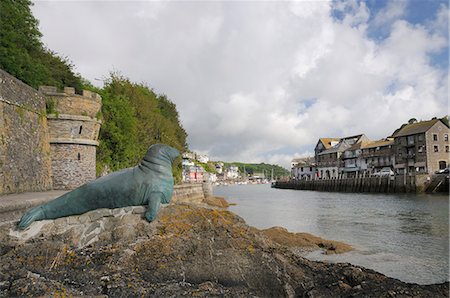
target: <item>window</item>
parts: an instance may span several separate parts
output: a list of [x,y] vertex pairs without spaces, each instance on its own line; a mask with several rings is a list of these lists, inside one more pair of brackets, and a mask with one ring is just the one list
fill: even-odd
[[418,152],[420,153],[424,152],[423,151],[424,146],[419,146],[418,148]]
[[438,135],[437,134],[433,134],[433,141],[438,141]]
[[418,141],[423,141],[423,134],[419,134],[418,137]]
[[83,133],[82,132],[82,128],[84,127],[80,126],[79,130],[79,134]]
[[445,152],[449,153],[447,152],[449,152],[449,147],[447,144],[445,147]]
[[311,166],[310,168],[310,172],[314,171],[313,170]]
[[446,161],[439,161],[439,169],[441,170],[446,168],[447,166]]
[[79,152],[77,155],[77,159],[80,160],[81,160],[81,154]]
[[444,141],[448,142],[448,134],[444,134]]
[[407,139],[408,144],[414,144],[414,136],[408,136]]
[[434,152],[439,152],[439,150],[437,145],[434,145]]
[[303,167],[300,168],[301,172],[303,172]]

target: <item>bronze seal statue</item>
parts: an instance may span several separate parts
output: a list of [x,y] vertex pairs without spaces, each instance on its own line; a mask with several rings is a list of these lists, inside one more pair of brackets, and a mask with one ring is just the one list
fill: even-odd
[[34,221],[46,219],[54,219],[67,216],[81,214],[91,210],[102,208],[117,208],[129,206],[134,206],[147,205],[148,207],[145,217],[149,222],[154,220],[160,207],[161,202],[166,204],[170,202],[172,195],[174,182],[172,174],[172,166],[174,159],[180,155],[179,150],[163,144],[155,144],[150,147],[142,161],[137,166],[112,173],[85,184],[47,203],[32,209],[25,214],[21,219],[18,226],[21,230],[27,227]]

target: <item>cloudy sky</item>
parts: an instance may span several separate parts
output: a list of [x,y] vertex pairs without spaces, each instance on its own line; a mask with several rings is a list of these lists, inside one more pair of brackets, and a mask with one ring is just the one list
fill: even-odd
[[174,2],[36,1],[32,11],[39,21],[44,43],[51,49],[69,58],[76,67],[76,71],[96,85],[100,85],[109,72],[115,70],[137,82],[145,82],[158,93],[164,93],[177,105],[182,122],[189,135],[190,149],[205,153],[215,160],[276,163],[288,167],[291,158],[311,154],[319,137],[336,137],[364,133],[371,139],[386,137],[410,118],[427,119],[448,114],[448,29],[449,9],[447,1],[427,0],[399,1],[368,0],[363,1],[237,2]]

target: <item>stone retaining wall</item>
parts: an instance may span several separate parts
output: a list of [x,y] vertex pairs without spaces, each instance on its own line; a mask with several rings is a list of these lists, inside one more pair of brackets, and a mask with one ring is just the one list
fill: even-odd
[[0,194],[4,194],[31,191],[41,191],[48,190],[52,188],[49,138],[45,113],[45,98],[36,90],[5,72],[0,69]]
[[[58,196],[64,193],[62,191],[57,192],[36,193],[35,197],[33,193],[21,194],[14,194],[6,197],[12,198],[9,200],[3,200],[4,204],[0,204],[0,224],[13,221],[18,221],[25,212],[27,210],[38,205],[40,205],[52,200]],[[205,197],[210,195],[202,190],[209,187],[201,184],[183,184],[174,186],[174,192],[172,198],[172,203],[180,203],[184,202],[189,203],[201,203]],[[1,199],[0,203],[2,203]],[[8,201],[8,203],[4,202]]]

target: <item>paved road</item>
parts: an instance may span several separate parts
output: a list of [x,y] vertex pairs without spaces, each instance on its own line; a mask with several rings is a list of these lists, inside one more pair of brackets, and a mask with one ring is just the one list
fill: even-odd
[[9,212],[17,210],[27,209],[34,206],[44,203],[53,199],[63,194],[68,191],[54,190],[50,191],[42,192],[31,192],[15,194],[3,195],[0,196],[0,217],[2,213]]

